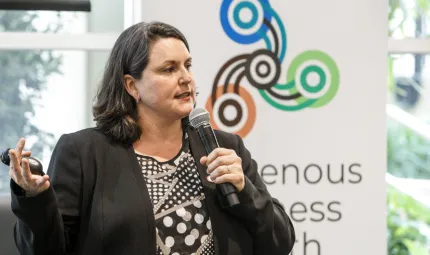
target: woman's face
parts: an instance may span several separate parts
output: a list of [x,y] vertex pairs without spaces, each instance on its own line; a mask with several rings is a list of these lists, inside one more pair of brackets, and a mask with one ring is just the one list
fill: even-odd
[[195,82],[191,70],[191,57],[185,45],[181,40],[174,38],[160,38],[153,42],[150,49],[147,67],[144,69],[141,80],[136,80],[136,88],[140,97],[139,107],[140,113],[146,116],[149,114],[168,118],[173,120],[185,117],[192,111],[195,100]]

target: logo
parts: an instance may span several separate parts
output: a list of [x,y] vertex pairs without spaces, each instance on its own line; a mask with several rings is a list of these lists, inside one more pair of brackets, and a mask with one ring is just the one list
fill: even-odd
[[[333,99],[339,89],[339,70],[333,59],[326,53],[316,50],[305,51],[294,57],[288,67],[286,74],[281,74],[281,64],[284,63],[288,48],[287,39],[287,32],[281,19],[270,5],[268,0],[224,0],[221,5],[220,12],[220,20],[223,30],[230,39],[237,43],[247,45],[253,44],[263,40],[266,47],[247,53],[231,57],[219,70],[214,80],[211,93],[206,103],[206,109],[212,114],[211,125],[216,128],[237,134],[244,138],[251,131],[256,120],[256,105],[248,89],[256,89],[264,101],[275,108],[284,111],[296,111],[308,108],[316,108],[324,106]],[[236,113],[232,119],[228,113],[230,109],[234,109]],[[279,82],[285,79],[282,75],[286,75],[286,82]],[[245,84],[249,86],[245,88]]]

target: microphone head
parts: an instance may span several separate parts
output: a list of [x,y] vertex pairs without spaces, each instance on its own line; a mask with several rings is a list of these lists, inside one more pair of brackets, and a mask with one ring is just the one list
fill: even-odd
[[193,126],[195,128],[199,127],[201,125],[210,123],[210,115],[208,111],[202,108],[195,108],[189,115],[189,119],[191,126]]

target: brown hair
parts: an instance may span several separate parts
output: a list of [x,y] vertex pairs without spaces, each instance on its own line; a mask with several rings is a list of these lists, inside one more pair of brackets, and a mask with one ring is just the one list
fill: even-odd
[[153,42],[160,38],[176,38],[182,41],[189,51],[189,46],[187,40],[181,32],[173,26],[160,22],[153,22],[147,23],[141,22],[130,27],[121,33],[114,45],[106,65],[102,81],[96,96],[95,103],[93,107],[93,115],[98,129],[114,140],[121,143],[128,144],[133,142],[140,138],[141,130],[137,123],[137,105],[134,98],[127,92],[124,86],[124,75],[128,74],[132,76],[136,79],[140,79],[142,74],[148,63],[148,58],[150,49]]

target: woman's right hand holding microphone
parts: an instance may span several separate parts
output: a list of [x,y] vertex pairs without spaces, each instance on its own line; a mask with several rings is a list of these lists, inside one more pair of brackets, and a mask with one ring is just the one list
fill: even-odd
[[[32,153],[29,151],[23,151],[25,143],[25,139],[21,138],[18,142],[15,149],[10,149],[9,152],[10,161],[9,170],[9,175],[15,182],[18,185],[26,192],[26,196],[35,196],[41,193],[50,187],[49,175],[45,175],[31,174],[29,162],[27,158],[21,158],[24,157],[29,157]],[[20,161],[22,162],[20,165]]]

